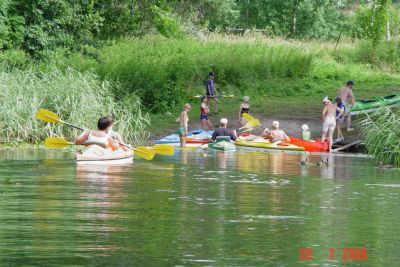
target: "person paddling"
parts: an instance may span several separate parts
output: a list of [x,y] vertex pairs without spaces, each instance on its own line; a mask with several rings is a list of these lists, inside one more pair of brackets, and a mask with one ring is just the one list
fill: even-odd
[[184,148],[186,144],[186,140],[188,131],[188,124],[189,120],[188,113],[191,109],[191,105],[187,103],[186,103],[183,108],[183,110],[179,116],[176,120],[177,123],[179,123],[179,127],[177,133],[179,134],[180,140],[181,148]]
[[244,96],[243,98],[243,102],[241,104],[239,108],[239,115],[238,117],[239,125],[242,126],[246,125],[247,121],[242,117],[243,115],[243,113],[249,113],[250,109],[249,101],[249,97],[248,96]]
[[207,101],[207,105],[210,106],[210,100],[213,99],[214,103],[214,113],[217,114],[218,112],[218,99],[216,93],[214,82],[215,75],[214,72],[210,72],[208,76],[208,80],[206,82],[206,91]]
[[355,98],[353,92],[353,87],[354,83],[352,80],[348,80],[345,87],[340,88],[337,93],[337,98],[341,99],[345,107],[345,114],[347,117],[347,131],[351,131],[355,129],[351,128],[351,124],[350,105],[351,105],[355,103]]
[[266,139],[267,139],[272,142],[283,141],[290,141],[290,139],[286,134],[284,131],[279,129],[279,122],[277,121],[273,121],[272,126],[272,130],[267,132],[262,136]]
[[232,141],[234,141],[237,139],[237,135],[235,130],[233,130],[227,129],[228,120],[226,118],[222,118],[220,122],[220,128],[216,129],[213,134],[211,138],[211,139],[213,142],[220,136],[229,136]]
[[118,149],[119,145],[118,141],[114,140],[108,133],[109,129],[112,124],[112,120],[108,117],[101,117],[98,121],[97,126],[99,130],[86,130],[79,136],[75,140],[75,144],[80,145],[96,145],[100,146],[104,148],[110,148],[114,150]]

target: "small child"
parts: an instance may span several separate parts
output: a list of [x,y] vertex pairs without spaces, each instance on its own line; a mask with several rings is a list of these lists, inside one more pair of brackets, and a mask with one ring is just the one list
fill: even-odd
[[303,140],[308,141],[312,140],[311,139],[311,134],[309,130],[309,128],[307,124],[303,124],[301,128],[302,130],[300,138]]

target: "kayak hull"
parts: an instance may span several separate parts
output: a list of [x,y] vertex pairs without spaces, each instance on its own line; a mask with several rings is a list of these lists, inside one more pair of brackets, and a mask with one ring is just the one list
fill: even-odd
[[[213,132],[211,131],[206,131],[199,129],[200,130],[195,130],[188,133],[186,143],[189,144],[201,144],[208,143],[208,141],[211,137]],[[180,140],[179,135],[175,133],[167,136],[161,139],[156,140],[155,143],[158,144],[171,144],[171,145],[177,142],[179,147]]]
[[224,151],[232,151],[236,150],[236,147],[234,143],[226,141],[220,141],[218,142],[209,143],[208,146],[208,147],[212,149]]
[[239,140],[235,142],[236,147],[239,149],[263,151],[289,151],[302,152],[306,150],[302,147],[297,146],[283,142],[280,141],[271,143],[271,142],[266,141],[248,140]]
[[400,94],[394,94],[382,97],[377,97],[373,99],[369,100],[358,100],[355,104],[351,106],[350,111],[350,115],[355,115],[363,113],[369,113],[385,107],[389,107],[396,106],[400,105]]
[[290,137],[290,141],[287,143],[301,147],[302,147],[308,152],[329,152],[329,143],[328,141],[322,142],[320,140],[312,141],[307,141],[300,139],[292,137]]
[[121,148],[115,151],[97,146],[88,146],[83,152],[76,155],[76,160],[77,164],[83,164],[100,165],[104,164],[107,165],[111,164],[115,165],[126,164],[132,163],[134,154],[133,150],[128,150],[126,151]]

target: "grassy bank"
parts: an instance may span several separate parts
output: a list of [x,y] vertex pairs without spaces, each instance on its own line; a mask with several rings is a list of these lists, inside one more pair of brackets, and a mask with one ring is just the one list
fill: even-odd
[[373,155],[384,164],[392,164],[400,166],[400,142],[399,144],[400,136],[400,109],[384,109],[386,110],[379,111],[367,116],[360,124],[362,131],[364,142],[365,142],[369,153]]
[[87,73],[80,73],[70,69],[63,71],[56,69],[49,70],[45,73],[32,70],[15,70],[7,72],[0,72],[0,96],[1,100],[0,111],[1,128],[0,137],[3,143],[17,143],[21,142],[36,143],[42,142],[48,136],[62,136],[71,141],[78,133],[74,130],[61,124],[55,125],[47,125],[43,122],[36,119],[35,114],[39,108],[45,108],[55,112],[64,120],[80,126],[95,129],[98,118],[112,113],[117,119],[116,126],[129,141],[139,141],[144,138],[143,131],[148,122],[148,118],[142,115],[140,102],[138,98],[131,98],[117,104],[111,92],[111,85],[106,82],[101,82],[95,75]]

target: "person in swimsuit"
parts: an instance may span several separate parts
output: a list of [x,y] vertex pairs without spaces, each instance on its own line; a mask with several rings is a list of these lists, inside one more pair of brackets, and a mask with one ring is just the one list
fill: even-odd
[[272,130],[267,133],[266,133],[264,138],[267,139],[272,142],[283,141],[290,141],[290,138],[288,137],[284,131],[279,129],[279,122],[277,121],[273,121],[272,126]]
[[335,142],[339,142],[344,141],[344,137],[342,132],[341,129],[341,125],[343,124],[344,120],[345,106],[342,101],[341,98],[337,98],[336,101],[337,108],[340,110],[336,110],[336,124],[337,134],[337,138],[335,141]]
[[191,105],[187,103],[186,103],[183,108],[183,110],[179,116],[176,120],[177,123],[179,123],[179,127],[177,133],[179,134],[180,140],[181,148],[184,148],[186,144],[186,140],[188,131],[188,124],[189,120],[188,113],[191,109]]
[[243,102],[241,104],[239,108],[239,115],[238,117],[239,125],[242,126],[246,125],[247,122],[242,116],[243,113],[249,113],[250,107],[249,103],[249,98],[248,96],[244,96],[243,98]]
[[207,104],[207,98],[203,96],[201,100],[202,102],[200,106],[200,118],[203,131],[208,125],[208,130],[211,130],[213,127],[211,122],[208,117],[209,109],[208,105]]
[[216,91],[214,85],[214,80],[215,76],[214,72],[210,72],[208,76],[208,80],[206,82],[206,91],[207,101],[207,105],[210,106],[210,99],[213,99],[214,101],[214,113],[217,114],[218,112],[218,99],[216,93]]
[[353,88],[354,82],[351,80],[349,80],[344,87],[340,88],[337,93],[337,98],[341,99],[345,107],[345,116],[347,116],[347,131],[351,131],[354,130],[351,126],[351,124],[350,105],[353,105],[355,102],[355,98],[353,92]]
[[111,137],[108,133],[109,129],[112,124],[112,120],[108,117],[101,117],[98,121],[97,125],[98,129],[97,131],[93,130],[86,130],[79,136],[75,140],[75,144],[80,145],[96,145],[105,148],[110,148],[113,150],[119,149],[119,143]]
[[322,130],[322,136],[321,141],[324,142],[327,138],[327,133],[329,134],[328,135],[330,150],[333,143],[333,136],[336,125],[336,112],[337,110],[341,110],[337,108],[336,104],[332,104],[328,97],[323,98],[324,108],[322,114],[323,123]]

